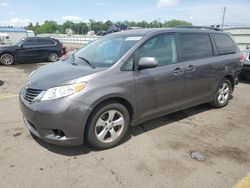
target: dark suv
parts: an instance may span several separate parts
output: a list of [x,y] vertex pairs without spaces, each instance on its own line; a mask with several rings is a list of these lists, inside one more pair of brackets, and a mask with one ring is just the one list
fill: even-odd
[[31,133],[44,140],[51,143],[65,145],[78,145],[86,141],[89,145],[100,148],[107,148],[117,145],[124,137],[129,127],[139,124],[147,120],[203,103],[209,103],[218,108],[227,105],[235,86],[238,82],[238,75],[241,69],[240,52],[237,46],[227,33],[210,29],[174,28],[172,29],[154,29],[132,30],[110,34],[97,40],[71,55],[68,59],[61,62],[47,65],[31,73],[25,86],[20,93],[20,106],[24,116],[24,121]]
[[4,65],[11,65],[18,62],[37,61],[45,61],[43,60],[54,62],[65,53],[65,49],[59,40],[53,38],[43,37],[31,37],[23,39],[22,39],[11,45],[7,46],[0,46],[0,62]]

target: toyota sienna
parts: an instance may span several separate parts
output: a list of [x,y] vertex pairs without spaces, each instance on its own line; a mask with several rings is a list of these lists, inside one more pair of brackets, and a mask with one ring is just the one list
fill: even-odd
[[204,103],[209,103],[218,108],[226,106],[238,80],[238,75],[241,69],[241,57],[239,49],[228,33],[219,30],[210,28],[184,28],[160,29],[146,29],[132,30],[111,34],[101,38],[74,53],[65,60],[44,66],[31,73],[26,84],[20,93],[20,105],[26,126],[32,134],[47,142],[62,145],[79,145],[85,142],[93,147],[105,149],[115,146],[123,139],[129,127],[139,124],[147,120]]

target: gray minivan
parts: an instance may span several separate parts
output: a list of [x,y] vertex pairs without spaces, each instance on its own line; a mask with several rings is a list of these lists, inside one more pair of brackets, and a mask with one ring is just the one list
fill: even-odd
[[62,145],[79,145],[86,141],[90,146],[100,148],[109,148],[115,146],[123,139],[129,127],[139,124],[147,120],[200,104],[205,103],[210,103],[215,107],[222,107],[226,106],[238,80],[238,75],[241,69],[240,52],[228,33],[207,28],[173,28],[171,29],[143,29],[126,31],[108,35],[99,39],[74,53],[65,60],[44,66],[31,73],[25,86],[20,93],[20,106],[23,113],[25,123],[32,134],[50,143]]

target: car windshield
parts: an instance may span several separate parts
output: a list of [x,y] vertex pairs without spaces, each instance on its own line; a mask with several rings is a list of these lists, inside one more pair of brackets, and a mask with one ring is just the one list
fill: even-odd
[[111,35],[102,38],[91,43],[82,49],[77,51],[76,53],[71,56],[75,58],[71,58],[73,62],[73,64],[77,65],[81,65],[88,66],[88,63],[92,68],[95,67],[109,67],[113,65],[130,49],[142,38],[142,36],[120,35]]
[[24,39],[21,39],[13,43],[13,45],[19,45],[23,43]]

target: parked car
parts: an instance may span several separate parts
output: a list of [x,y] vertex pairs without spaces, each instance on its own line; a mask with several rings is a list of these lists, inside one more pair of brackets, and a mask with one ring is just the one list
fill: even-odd
[[244,78],[245,76],[245,78],[249,78],[250,76],[250,50],[248,49],[249,50],[242,51],[243,57],[242,55],[242,59],[244,59],[243,61],[243,65],[242,70],[240,74],[240,76]]
[[11,65],[15,63],[21,62],[34,61],[38,61],[38,60],[42,61],[46,60],[47,61],[54,62],[65,53],[65,49],[64,47],[59,40],[53,38],[43,37],[27,37],[29,38],[22,39],[11,45],[4,46],[0,46],[0,60],[1,64],[6,65]]
[[118,25],[114,25],[109,28],[106,32],[105,34],[108,34],[116,32],[125,31],[130,29],[129,26],[122,24]]
[[43,140],[54,144],[67,145],[79,145],[85,141],[91,146],[99,148],[109,148],[118,144],[124,137],[129,127],[157,117],[204,103],[209,103],[218,108],[226,106],[238,80],[238,75],[241,69],[240,52],[237,46],[227,33],[210,29],[175,28],[171,29],[140,29],[115,33],[102,37],[75,53],[64,61],[44,66],[34,72],[29,76],[28,81],[20,93],[20,106],[24,117],[24,121],[30,132]]
[[106,35],[106,31],[102,30],[99,31],[95,34],[98,36],[102,36]]

